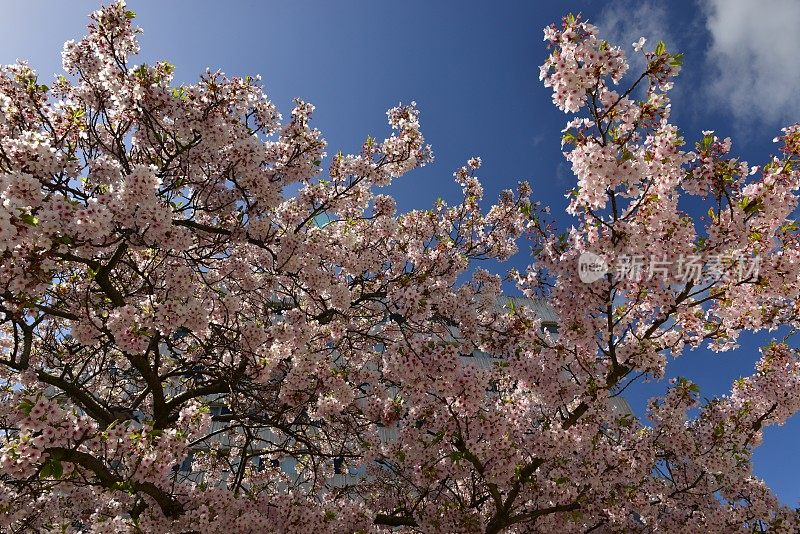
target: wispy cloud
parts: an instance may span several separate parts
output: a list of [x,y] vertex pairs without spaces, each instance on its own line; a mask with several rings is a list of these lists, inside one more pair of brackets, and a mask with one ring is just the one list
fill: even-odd
[[800,121],[800,63],[797,56],[800,46],[800,0],[710,0],[705,4],[706,26],[712,40],[706,56],[711,76],[708,90],[713,102],[726,107],[739,122],[764,124],[780,121]]
[[572,172],[569,164],[563,161],[557,163],[555,175],[556,179],[556,183],[560,186],[570,188],[574,186],[576,178]]
[[651,0],[640,2],[629,1],[621,2],[608,3],[601,12],[599,20],[594,22],[600,27],[600,35],[611,43],[622,48],[629,60],[631,67],[630,71],[637,76],[646,68],[645,61],[642,54],[634,52],[632,44],[642,37],[648,39],[644,49],[652,49],[659,40],[665,41],[670,50],[675,49],[672,33],[670,32],[668,14],[664,3]]

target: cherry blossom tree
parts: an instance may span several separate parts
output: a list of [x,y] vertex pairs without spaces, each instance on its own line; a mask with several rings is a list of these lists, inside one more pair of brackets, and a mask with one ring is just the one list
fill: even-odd
[[[540,71],[557,107],[575,116],[564,131],[565,154],[578,180],[569,208],[576,224],[560,236],[524,183],[484,210],[476,157],[454,174],[464,196],[456,203],[439,202],[430,210],[398,214],[392,197],[377,191],[431,160],[413,103],[388,110],[390,133],[384,141],[368,138],[358,154],[327,156],[325,142],[310,122],[313,106],[299,100],[285,122],[253,78],[232,78],[208,70],[195,85],[174,85],[172,64],[132,64],[138,49],[133,13],[121,2],[92,13],[88,36],[63,48],[64,75],[46,87],[25,62],[0,68],[0,396],[0,528],[5,532],[365,532],[398,530],[426,532],[665,532],[798,531],[800,520],[751,472],[751,455],[766,425],[780,424],[800,408],[800,359],[786,342],[764,347],[753,374],[734,383],[730,394],[701,404],[696,385],[680,379],[651,404],[646,422],[612,411],[610,401],[639,376],[663,377],[667,360],[701,344],[732,351],[741,333],[798,326],[799,231],[790,217],[797,204],[800,126],[787,127],[779,138],[783,153],[757,169],[729,156],[732,142],[705,131],[692,150],[670,119],[668,93],[682,56],[637,42],[647,68],[625,89],[615,90],[628,69],[623,50],[597,38],[597,28],[572,15],[544,30],[551,52]],[[588,251],[612,265],[642,254],[676,266],[693,256],[725,258],[717,271],[682,277],[610,270],[590,284],[578,279],[578,260]],[[560,319],[558,335],[550,334],[527,306],[496,307],[504,277],[473,266],[477,259],[505,260],[532,243],[531,267],[506,274],[527,297],[547,298]],[[686,195],[708,205],[708,216],[694,217],[678,206]],[[463,361],[476,350],[493,356],[490,370]],[[737,270],[732,261],[758,261],[758,269]],[[342,464],[358,472],[341,483]]]

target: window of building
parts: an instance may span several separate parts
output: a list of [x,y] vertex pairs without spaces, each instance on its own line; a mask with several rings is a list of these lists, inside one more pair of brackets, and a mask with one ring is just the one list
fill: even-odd
[[221,405],[211,406],[211,415],[215,417],[218,416],[227,415],[232,413],[230,409],[226,406]]
[[338,457],[334,459],[334,473],[337,474],[343,474],[345,473],[344,466],[344,458],[342,457]]
[[193,458],[193,451],[190,451],[186,458],[181,462],[178,467],[177,471],[186,473],[191,471],[192,462]]

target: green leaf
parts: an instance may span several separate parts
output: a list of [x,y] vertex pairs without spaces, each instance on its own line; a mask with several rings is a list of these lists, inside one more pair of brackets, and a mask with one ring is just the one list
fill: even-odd
[[136,17],[136,13],[134,11],[130,10],[126,10],[124,14],[124,15],[126,19],[131,20],[135,18]]
[[449,458],[455,463],[457,463],[464,458],[464,454],[458,451],[454,451],[449,454]]
[[142,65],[137,66],[133,71],[134,76],[140,80],[144,80],[146,77],[148,72],[148,68],[146,64],[142,64]]
[[35,216],[31,214],[27,213],[20,215],[21,220],[27,224],[31,226],[35,226],[39,224],[39,219]]
[[21,411],[27,415],[30,415],[32,409],[34,404],[30,399],[25,398],[19,403],[18,408]]
[[53,478],[58,479],[63,475],[63,466],[61,461],[57,460],[51,460],[51,465],[52,463],[51,470]]
[[656,46],[654,51],[656,55],[661,55],[665,53],[666,51],[666,46],[664,42],[663,41],[659,41]]
[[39,479],[53,478],[58,479],[63,475],[63,467],[62,462],[58,460],[50,459],[43,465],[39,472]]
[[516,308],[515,303],[513,300],[509,300],[507,304],[508,309],[509,308],[512,315],[516,313]]
[[571,522],[580,522],[583,518],[583,514],[580,510],[576,510],[569,512],[567,515],[567,520]]
[[619,426],[624,427],[626,428],[631,426],[633,423],[634,418],[631,414],[626,414],[618,418],[618,422]]
[[45,479],[50,477],[51,475],[51,466],[50,462],[46,462],[42,467],[39,472],[39,478],[41,479]]
[[743,208],[744,212],[748,215],[755,213],[763,209],[763,202],[762,198],[757,200],[748,202]]
[[164,70],[169,74],[170,74],[174,73],[175,67],[175,65],[165,61],[162,61],[161,63]]

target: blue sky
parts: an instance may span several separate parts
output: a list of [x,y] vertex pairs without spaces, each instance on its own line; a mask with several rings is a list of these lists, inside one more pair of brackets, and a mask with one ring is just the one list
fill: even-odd
[[[262,74],[267,93],[286,116],[296,95],[317,105],[314,121],[329,141],[328,153],[357,151],[368,133],[380,138],[387,133],[385,110],[399,102],[418,102],[423,131],[437,158],[434,164],[404,177],[391,187],[401,209],[429,208],[437,197],[452,198],[459,192],[450,175],[472,155],[481,155],[484,165],[480,172],[489,200],[521,179],[531,181],[535,199],[551,206],[562,228],[569,226],[564,195],[575,181],[560,152],[560,131],[568,118],[551,105],[550,93],[538,81],[538,66],[546,56],[541,29],[567,12],[582,12],[607,38],[627,47],[640,36],[665,40],[670,51],[685,52],[685,65],[673,93],[673,119],[691,143],[707,128],[734,139],[734,152],[754,164],[760,164],[775,150],[771,140],[783,125],[800,121],[800,65],[795,56],[800,47],[800,0],[723,0],[660,2],[613,1],[507,2],[414,0],[401,2],[353,1],[218,2],[185,0],[169,2],[128,2],[143,30],[141,62],[165,59],[177,65],[176,82],[192,82],[207,66],[233,75]],[[5,0],[0,21],[0,64],[27,58],[45,83],[59,70],[62,42],[84,35],[87,15],[98,2],[58,2]],[[751,373],[758,346],[770,336],[749,336],[738,351],[717,355],[701,349],[670,364],[668,376],[686,376],[696,381],[706,397],[726,393],[733,379]],[[800,418],[795,417],[782,427],[771,427],[755,455],[755,469],[788,505],[800,502],[800,455],[792,454],[800,441]],[[626,396],[640,415],[646,398],[664,390],[664,383],[649,383],[630,389]]]

